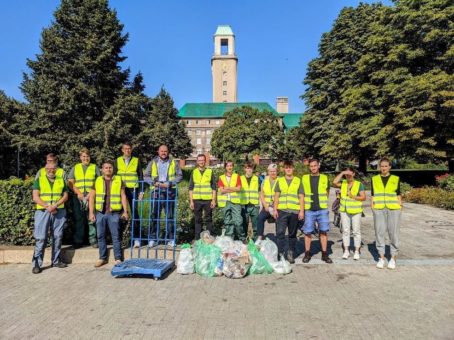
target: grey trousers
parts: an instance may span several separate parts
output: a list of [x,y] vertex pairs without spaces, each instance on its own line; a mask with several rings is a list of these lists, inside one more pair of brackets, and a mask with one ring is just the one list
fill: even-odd
[[54,216],[45,210],[35,210],[35,222],[34,229],[35,247],[32,262],[32,266],[36,265],[42,268],[45,249],[47,244],[47,235],[50,227],[52,235],[52,252],[51,263],[56,265],[60,260],[60,255],[63,233],[63,229],[66,219],[66,209],[62,208],[57,210],[57,212]]
[[399,249],[399,238],[400,226],[401,210],[392,210],[386,208],[382,209],[373,209],[374,222],[376,242],[376,247],[380,256],[385,255],[385,235],[387,231],[390,242],[391,256],[397,256]]

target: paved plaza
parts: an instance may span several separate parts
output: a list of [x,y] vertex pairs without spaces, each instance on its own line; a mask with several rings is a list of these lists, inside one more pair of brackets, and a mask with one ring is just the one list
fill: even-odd
[[174,272],[161,281],[141,278],[113,278],[110,274],[111,265],[96,270],[91,264],[72,264],[66,269],[49,268],[38,275],[33,275],[29,264],[0,264],[0,337],[7,339],[76,339],[80,338],[115,339],[158,338],[181,339],[318,339],[338,338],[383,339],[454,339],[454,213],[422,205],[406,204],[403,212],[401,253],[396,270],[379,270],[374,267],[373,233],[371,212],[367,207],[362,229],[364,246],[361,261],[341,260],[340,234],[336,228],[330,232],[332,256],[335,261],[332,265],[322,263],[318,252],[309,265],[297,264],[293,266],[293,273],[283,276],[275,274],[251,276],[238,280],[223,278],[203,278],[197,275],[182,276]]

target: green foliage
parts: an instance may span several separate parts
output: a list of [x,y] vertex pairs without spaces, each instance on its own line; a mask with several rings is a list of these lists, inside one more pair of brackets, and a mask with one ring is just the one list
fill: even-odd
[[446,175],[436,176],[436,180],[439,187],[442,189],[449,191],[454,192],[454,175],[444,174]]
[[422,188],[415,188],[408,192],[404,194],[404,199],[406,202],[415,203],[428,204],[437,207],[452,210],[454,210],[454,191],[448,191],[440,188],[428,187]]
[[0,180],[0,243],[11,243],[19,245],[29,245],[33,243],[33,230],[35,206],[32,200],[31,188],[34,181],[30,180],[24,181],[13,177],[11,180]]
[[409,156],[423,163],[446,161],[454,156],[454,81],[453,70],[454,7],[449,0],[429,1],[400,0],[392,7],[362,4],[355,8],[346,8],[341,11],[330,32],[323,35],[319,48],[320,56],[310,62],[305,82],[308,87],[304,96],[308,109],[303,118],[300,129],[300,146],[307,155],[317,155],[329,159],[359,159],[365,165],[365,158],[372,159],[385,155],[398,157]]
[[226,120],[222,126],[214,131],[211,143],[213,154],[217,157],[224,160],[231,159],[235,161],[243,159],[250,159],[254,154],[269,155],[273,159],[278,157],[276,151],[279,144],[282,144],[285,139],[283,130],[279,123],[279,117],[275,116],[272,112],[262,111],[246,106],[244,106],[225,113]]

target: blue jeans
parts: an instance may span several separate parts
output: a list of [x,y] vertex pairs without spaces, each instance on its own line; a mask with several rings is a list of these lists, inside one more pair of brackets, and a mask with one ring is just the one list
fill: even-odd
[[328,232],[330,229],[329,213],[328,209],[324,209],[316,211],[305,210],[305,222],[303,226],[303,233],[307,235],[314,233],[315,223],[317,223],[320,232]]
[[53,265],[60,261],[60,254],[62,242],[63,230],[64,224],[66,220],[66,210],[63,208],[57,210],[57,212],[54,216],[45,210],[36,210],[34,218],[35,222],[34,229],[35,247],[32,264],[34,266],[42,267],[43,263],[44,254],[47,242],[47,235],[50,227],[52,235],[52,255],[51,260]]
[[108,214],[103,214],[97,211],[96,216],[96,225],[98,242],[99,250],[99,258],[103,260],[107,260],[107,255],[106,230],[108,226],[111,234],[112,239],[113,249],[115,260],[122,260],[121,243],[119,238],[120,224],[120,214],[116,212]]

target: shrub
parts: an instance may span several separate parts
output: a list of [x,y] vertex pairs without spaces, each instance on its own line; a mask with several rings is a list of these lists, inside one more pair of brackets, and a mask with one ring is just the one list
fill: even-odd
[[450,191],[454,191],[454,175],[450,175],[446,173],[446,174],[438,176],[436,176],[436,180],[439,187],[446,190]]
[[428,204],[437,207],[447,209],[454,210],[454,192],[445,190],[440,188],[428,187],[421,188],[415,188],[404,194],[404,201],[414,203]]

